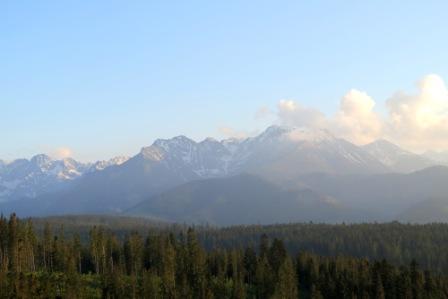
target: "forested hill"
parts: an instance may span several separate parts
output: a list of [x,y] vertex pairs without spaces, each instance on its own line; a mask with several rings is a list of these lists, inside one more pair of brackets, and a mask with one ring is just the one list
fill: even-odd
[[[14,214],[8,219],[0,216],[0,298],[184,298],[188,299],[233,298],[279,298],[283,299],[312,298],[448,298],[448,276],[432,271],[423,271],[416,261],[397,267],[385,260],[377,261],[351,257],[325,257],[300,250],[289,254],[282,240],[262,234],[253,246],[244,246],[238,241],[240,237],[248,237],[259,233],[262,227],[244,227],[219,230],[200,229],[204,244],[214,239],[213,249],[207,250],[201,244],[194,229],[170,233],[165,229],[142,234],[135,232],[126,234],[122,240],[111,231],[95,226],[90,230],[88,238],[82,243],[77,233],[68,239],[60,227],[56,232],[47,223],[41,236],[36,235],[32,221],[19,221]],[[221,247],[221,240],[233,241],[225,235],[235,236],[233,248]],[[245,229],[253,231],[237,237],[233,234]],[[266,232],[273,234],[272,227],[267,227]],[[306,231],[298,229],[299,235]]]
[[[341,224],[297,223],[288,224],[235,226],[220,228],[208,226],[196,226],[195,230],[201,243],[207,251],[217,247],[229,249],[251,246],[256,247],[261,235],[265,234],[271,239],[277,238],[283,241],[287,249],[291,254],[304,250],[320,255],[327,256],[343,255],[376,260],[385,259],[395,265],[408,265],[414,258],[425,269],[448,273],[448,224],[437,223],[420,225],[393,222],[389,223]],[[176,236],[188,229],[186,225],[161,222],[143,218],[86,215],[82,216],[63,216],[32,219],[37,233],[41,235],[47,222],[56,232],[63,225],[66,237],[71,237],[74,232],[78,233],[82,241],[86,241],[93,226],[101,227],[107,231],[113,232],[122,241],[128,233],[137,232],[144,235],[151,231],[173,232]]]

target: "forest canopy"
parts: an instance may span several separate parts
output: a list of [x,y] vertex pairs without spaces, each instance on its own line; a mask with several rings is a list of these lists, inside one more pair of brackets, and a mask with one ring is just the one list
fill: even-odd
[[[0,217],[0,298],[236,298],[446,298],[448,294],[448,278],[438,271],[422,268],[415,259],[400,265],[383,259],[367,258],[345,255],[317,254],[319,248],[306,248],[311,240],[319,235],[323,238],[332,231],[341,237],[354,228],[350,226],[323,226],[315,224],[239,227],[223,229],[156,226],[144,233],[136,231],[122,231],[118,236],[112,229],[94,225],[82,241],[79,232],[67,233],[63,226],[54,227],[48,221],[37,234],[32,220],[20,220],[13,214],[8,218]],[[364,235],[366,240],[374,238],[378,228],[371,224],[371,233]],[[400,228],[406,240],[406,225],[388,224]],[[396,236],[392,235],[382,240],[389,243]],[[352,241],[363,233],[352,233]],[[423,227],[423,232],[437,227]],[[315,246],[322,243],[316,238]],[[441,231],[444,226],[440,226],[438,233],[442,235]],[[358,225],[360,231],[367,228]],[[295,242],[303,238],[303,243]]]

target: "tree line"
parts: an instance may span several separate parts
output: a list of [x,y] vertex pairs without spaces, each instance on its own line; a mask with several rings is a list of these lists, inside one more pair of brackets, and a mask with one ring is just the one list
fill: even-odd
[[197,228],[198,236],[207,249],[211,249],[215,247],[226,248],[253,246],[257,243],[261,234],[266,234],[272,239],[277,238],[283,241],[288,251],[293,254],[299,251],[306,251],[325,256],[343,255],[374,260],[384,259],[396,266],[410,264],[413,259],[417,261],[421,268],[443,273],[448,275],[448,223],[411,224],[394,222],[387,223],[337,224],[307,223],[300,223],[264,225],[237,226],[222,228]]
[[205,298],[353,298],[402,298],[407,299],[448,298],[448,278],[441,274],[421,269],[413,259],[408,265],[396,266],[385,260],[374,261],[346,256],[324,256],[300,250],[291,254],[281,239],[269,237],[265,234],[259,234],[257,244],[243,247],[226,248],[215,243],[212,249],[206,250],[193,227],[177,231],[153,230],[146,233],[131,232],[121,237],[101,227],[92,227],[86,240],[82,241],[78,233],[68,237],[63,227],[53,227],[46,223],[41,234],[36,234],[32,220],[20,220],[13,214],[8,218],[0,216],[0,298]]
[[[208,252],[216,248],[229,249],[251,247],[256,248],[261,235],[265,234],[271,239],[281,239],[289,253],[293,255],[299,251],[305,251],[319,255],[328,256],[342,255],[375,260],[385,259],[392,264],[397,266],[410,263],[414,258],[422,268],[448,275],[448,224],[444,223],[416,224],[408,224],[396,222],[388,223],[334,224],[310,223],[300,223],[265,225],[252,225],[225,227],[215,227],[208,225],[196,225],[194,228],[200,242]],[[87,241],[91,227],[97,225],[113,232],[120,240],[124,240],[125,236],[136,231],[144,236],[148,231],[171,232],[176,235],[187,230],[189,226],[157,222],[146,219],[123,217],[80,215],[76,216],[64,216],[32,219],[38,234],[42,235],[46,223],[50,223],[54,227],[64,226],[68,238],[75,232],[79,233],[82,242]]]

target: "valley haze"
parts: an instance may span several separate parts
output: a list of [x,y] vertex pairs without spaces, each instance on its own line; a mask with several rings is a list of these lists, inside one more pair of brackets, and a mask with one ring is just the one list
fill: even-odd
[[112,214],[147,217],[164,221],[221,225],[249,224],[256,223],[265,224],[287,222],[328,222],[399,221],[420,222],[448,221],[448,172],[447,161],[432,153],[415,154],[383,139],[359,146],[324,129],[289,126],[271,126],[257,136],[246,138],[232,138],[219,141],[211,138],[196,142],[184,136],[156,140],[151,146],[143,147],[137,155],[129,158],[124,156],[93,163],[82,163],[69,158],[55,160],[43,154],[37,155],[29,160],[21,159],[10,162],[0,162],[0,208],[3,213],[17,212],[21,217],[72,214]]

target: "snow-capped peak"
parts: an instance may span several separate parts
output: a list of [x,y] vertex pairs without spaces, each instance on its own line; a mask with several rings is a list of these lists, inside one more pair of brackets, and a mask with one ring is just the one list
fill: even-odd
[[0,201],[17,198],[30,197],[34,197],[44,192],[53,190],[63,184],[81,177],[87,172],[100,171],[112,165],[118,165],[123,163],[129,158],[125,157],[117,157],[107,161],[102,161],[94,163],[82,163],[70,158],[66,158],[59,160],[55,160],[44,154],[34,155],[30,160],[24,159],[17,159],[7,164],[5,163],[0,164]]
[[373,142],[363,146],[363,149],[373,156],[385,165],[392,168],[392,170],[402,172],[410,172],[418,170],[434,165],[435,163],[431,160],[425,157],[411,152],[403,149],[397,145],[384,139],[380,139]]
[[50,157],[44,154],[40,154],[32,157],[30,161],[32,164],[42,169],[43,170],[47,169],[52,166],[51,165],[53,161]]
[[396,152],[411,153],[401,148],[397,145],[387,140],[383,139],[379,139],[363,146],[366,148],[375,149],[379,151],[381,150],[396,151]]
[[397,159],[401,156],[406,156],[415,155],[410,152],[404,150],[398,146],[384,139],[379,139],[363,146],[363,148],[367,151],[372,155],[378,159],[384,164],[388,166],[391,166],[396,163]]
[[344,148],[337,139],[327,131],[300,127],[272,126],[257,136],[243,139],[226,139],[219,141],[212,138],[208,138],[200,142],[196,142],[184,136],[180,136],[169,139],[158,139],[151,146],[143,148],[140,154],[145,160],[160,163],[165,167],[184,178],[191,177],[192,179],[222,176],[238,173],[245,167],[254,167],[262,161],[258,159],[272,159],[302,148],[312,146],[324,146],[324,142],[328,151],[341,151],[340,147]]
[[306,127],[280,126],[269,126],[264,132],[259,135],[253,138],[252,139],[258,142],[276,142],[281,141],[304,142],[312,142],[316,143],[328,140],[336,139],[330,132],[324,129],[318,129]]
[[206,138],[199,143],[201,143],[205,144],[206,143],[219,143],[219,141],[212,137],[208,137]]
[[270,139],[274,139],[284,135],[295,129],[292,127],[274,125],[269,127],[263,132],[254,138],[260,141],[264,141]]
[[[326,130],[313,128],[280,126],[271,126],[257,136],[241,139],[230,138],[219,141],[212,138],[207,138],[198,143],[184,136],[179,136],[169,139],[158,139],[150,146],[143,148],[133,161],[158,167],[144,167],[145,171],[162,171],[164,175],[172,176],[174,181],[188,181],[196,179],[227,176],[246,172],[270,175],[276,178],[283,177],[286,171],[297,176],[305,173],[316,172],[343,173],[374,173],[395,170],[406,172],[416,169],[421,169],[428,164],[428,159],[408,152],[385,140],[379,140],[371,144],[361,147],[334,136]],[[107,161],[99,161],[95,163],[81,163],[69,158],[61,160],[53,160],[45,155],[36,155],[31,160],[21,159],[8,163],[0,162],[0,199],[15,197],[33,197],[58,185],[82,177],[84,174],[103,170],[113,165],[121,165],[130,158],[120,156]],[[132,168],[133,163],[126,163]]]
[[196,142],[195,141],[190,139],[185,136],[181,135],[168,139],[158,139],[154,142],[152,146],[160,148],[168,152],[168,151],[172,150],[176,148],[186,148],[196,144]]
[[109,160],[98,161],[91,166],[90,171],[99,171],[103,170],[108,167],[113,166],[117,166],[122,164],[129,160],[129,157],[125,156],[117,156],[113,158],[112,158]]

